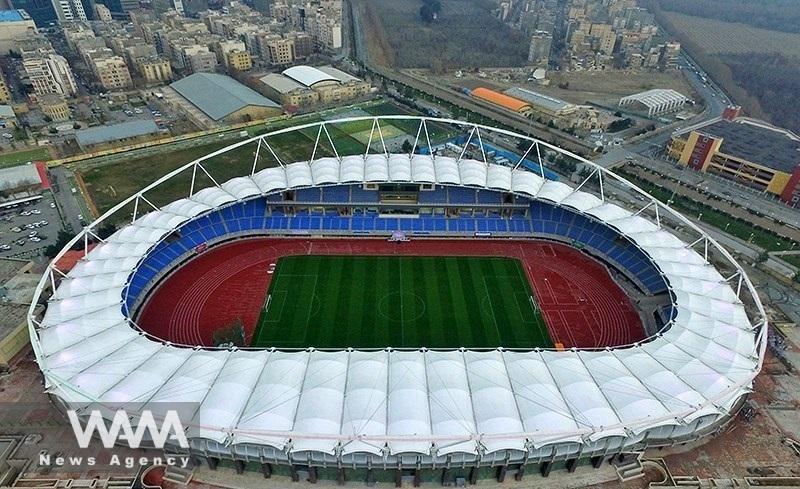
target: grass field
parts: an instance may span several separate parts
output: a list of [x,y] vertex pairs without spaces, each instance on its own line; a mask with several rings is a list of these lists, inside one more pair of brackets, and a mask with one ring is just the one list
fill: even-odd
[[266,303],[250,346],[288,348],[346,348],[419,347],[442,348],[465,347],[552,347],[543,318],[533,299],[533,293],[519,261],[510,258],[374,256],[303,256],[286,256],[277,262]]
[[[188,162],[233,143],[235,140],[209,142],[189,147],[159,149],[156,153],[132,157],[116,163],[99,165],[90,160],[76,164],[74,168],[80,173],[97,208],[102,212],[138,191],[151,182]],[[256,143],[223,154],[205,163],[205,167],[220,183],[233,177],[249,174],[256,148]],[[277,155],[285,162],[308,160],[311,156],[318,129],[313,128],[292,132],[273,137],[269,141]],[[328,130],[340,155],[364,153],[372,121],[362,121],[328,126]],[[187,195],[191,179],[191,172],[186,172],[161,186],[147,196],[159,206]],[[392,124],[381,123],[384,136],[407,134],[412,142],[418,128],[415,121],[396,121]],[[259,126],[259,132],[321,120],[317,114],[310,114],[266,126]],[[370,114],[407,113],[390,102],[364,105],[364,111]],[[434,145],[458,133],[452,128],[430,124],[429,132]],[[323,135],[315,157],[334,156],[327,138]],[[278,165],[268,151],[261,151],[258,169]],[[367,135],[363,143],[352,135],[365,131]],[[201,176],[198,189],[211,184]],[[373,151],[381,145],[373,140]],[[336,110],[331,110],[329,116],[336,117]]]
[[0,168],[6,168],[20,165],[35,161],[47,161],[51,159],[51,157],[46,148],[36,148],[34,149],[21,151],[10,153],[4,153],[0,154]]

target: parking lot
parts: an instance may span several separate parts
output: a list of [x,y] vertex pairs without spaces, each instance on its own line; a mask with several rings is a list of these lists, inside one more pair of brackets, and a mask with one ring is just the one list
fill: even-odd
[[16,207],[0,209],[0,257],[29,257],[40,253],[43,249],[56,241],[58,233],[62,228],[62,220],[51,193],[46,192],[41,195],[41,199],[32,203],[20,204]]

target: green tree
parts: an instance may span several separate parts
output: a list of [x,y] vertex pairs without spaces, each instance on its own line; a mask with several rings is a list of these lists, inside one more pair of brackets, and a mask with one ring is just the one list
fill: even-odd
[[407,139],[405,139],[403,143],[401,148],[403,153],[409,153],[412,151],[413,147],[412,143]]

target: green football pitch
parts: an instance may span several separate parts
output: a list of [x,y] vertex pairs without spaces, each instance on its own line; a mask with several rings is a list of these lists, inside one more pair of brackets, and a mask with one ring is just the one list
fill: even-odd
[[285,348],[381,348],[386,347],[473,348],[501,346],[527,348],[552,346],[542,315],[536,305],[530,285],[518,260],[492,257],[333,256],[304,256],[285,256],[277,262],[267,297],[251,346]]

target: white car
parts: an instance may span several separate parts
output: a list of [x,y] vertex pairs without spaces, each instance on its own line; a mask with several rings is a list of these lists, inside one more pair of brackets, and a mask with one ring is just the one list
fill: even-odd
[[22,228],[18,227],[15,227],[11,228],[12,233],[13,232],[18,233],[22,231]]
[[31,212],[30,210],[31,214],[37,215],[40,215],[41,213],[41,211],[37,209],[33,209]]
[[0,244],[0,250],[6,251],[11,249],[11,246],[10,246],[6,244],[2,244],[1,246]]
[[38,223],[42,226],[46,226],[50,223],[48,221],[44,220],[42,221],[41,221]]
[[40,238],[33,236],[35,237],[29,237],[29,240],[32,242],[40,242],[41,240],[41,238]]
[[56,204],[55,203],[51,203],[49,204],[50,208],[55,208],[56,206]]
[[22,216],[30,216],[31,214],[31,212],[29,211],[21,211],[19,215]]

